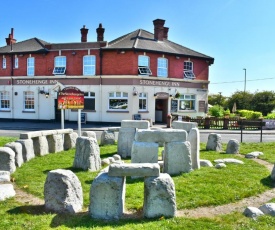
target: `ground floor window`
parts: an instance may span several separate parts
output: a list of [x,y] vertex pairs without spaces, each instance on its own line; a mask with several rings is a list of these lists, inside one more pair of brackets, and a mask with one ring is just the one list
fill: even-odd
[[24,110],[31,111],[35,110],[34,109],[35,104],[34,101],[34,92],[30,91],[25,91],[24,94]]
[[147,111],[147,93],[139,93],[139,110],[142,111]]
[[181,95],[179,99],[179,110],[195,110],[195,95],[191,95],[183,94],[185,95]]
[[112,110],[127,110],[128,106],[128,93],[124,92],[110,92],[109,95],[109,109]]
[[95,110],[95,92],[84,92],[84,110]]
[[0,95],[1,104],[0,105],[1,106],[0,109],[3,110],[9,110],[10,108],[10,101],[9,92],[7,91],[2,91]]

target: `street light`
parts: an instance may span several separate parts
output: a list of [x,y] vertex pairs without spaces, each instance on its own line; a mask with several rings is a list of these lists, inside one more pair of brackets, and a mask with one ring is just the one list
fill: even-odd
[[219,94],[219,106],[221,110],[221,96],[222,92],[218,92]]
[[244,87],[244,94],[246,90],[246,68],[243,68],[244,72],[245,70],[245,74]]

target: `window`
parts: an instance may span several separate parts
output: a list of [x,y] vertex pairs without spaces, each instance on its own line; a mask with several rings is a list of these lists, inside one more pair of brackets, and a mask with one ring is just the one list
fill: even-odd
[[147,93],[139,93],[139,110],[146,111],[147,109]]
[[168,75],[168,70],[167,59],[163,58],[158,58],[158,62],[157,75],[159,77],[167,77]]
[[6,69],[6,59],[7,58],[3,57],[2,64],[2,68],[5,69]]
[[113,92],[109,93],[109,109],[112,110],[126,110],[128,107],[128,93],[122,92]]
[[34,76],[34,71],[35,61],[34,57],[30,57],[28,58],[27,59],[27,76]]
[[5,91],[2,91],[0,95],[1,104],[0,107],[1,105],[0,109],[3,110],[9,110],[10,108],[10,101],[9,92]]
[[149,66],[149,58],[148,56],[140,55],[138,57],[138,73],[141,75],[150,75],[152,74],[150,69]]
[[195,110],[195,95],[181,95],[179,101],[179,110]]
[[83,75],[88,76],[86,75],[90,75],[94,76],[95,74],[95,64],[96,60],[95,56],[89,55],[83,57]]
[[53,74],[56,75],[64,75],[66,70],[66,57],[64,56],[57,56],[59,57],[55,57],[54,63],[54,67]]
[[18,57],[15,57],[14,62],[14,68],[18,68],[19,66],[19,62]]
[[30,91],[25,91],[24,94],[24,110],[34,110],[34,92]]
[[189,61],[184,61],[184,78],[191,79],[195,79],[195,76],[193,72],[193,62]]
[[84,110],[95,110],[95,93],[93,92],[84,92]]

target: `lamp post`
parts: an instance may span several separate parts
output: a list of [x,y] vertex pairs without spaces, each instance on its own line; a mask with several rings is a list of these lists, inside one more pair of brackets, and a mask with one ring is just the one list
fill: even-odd
[[221,96],[222,92],[218,92],[219,94],[219,106],[221,110]]
[[246,68],[243,68],[243,69],[245,72],[244,86],[244,94],[246,90]]

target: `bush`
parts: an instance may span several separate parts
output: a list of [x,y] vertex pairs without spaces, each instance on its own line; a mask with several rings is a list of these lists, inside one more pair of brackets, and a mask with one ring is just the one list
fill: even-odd
[[238,110],[236,113],[240,115],[240,117],[245,117],[247,119],[258,119],[263,116],[261,112],[259,112],[248,110]]
[[218,117],[223,117],[224,112],[223,108],[219,107],[221,106],[216,105],[214,106],[209,109],[209,113],[211,116]]
[[275,119],[275,113],[268,113],[270,114],[266,114],[268,115],[263,118],[267,119]]

